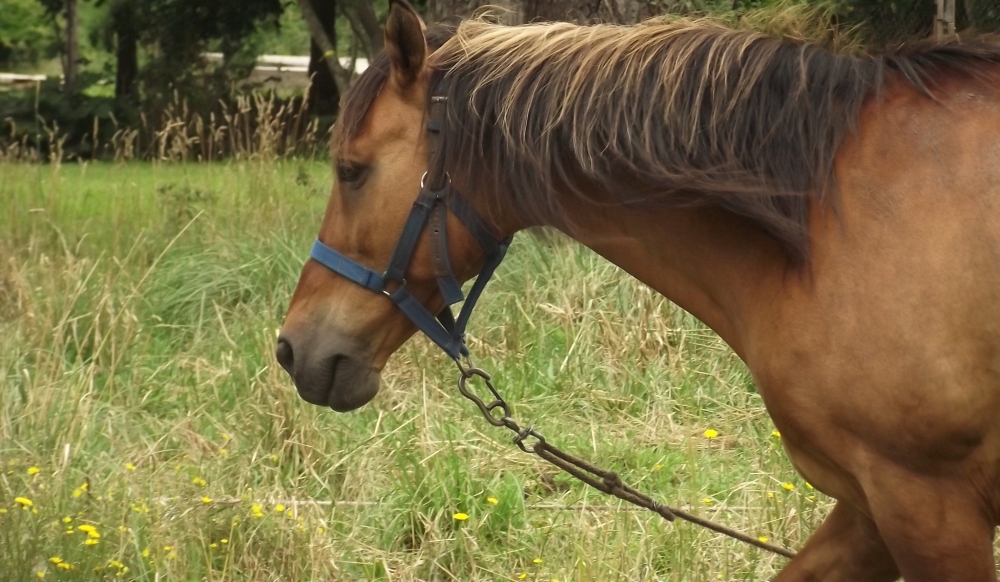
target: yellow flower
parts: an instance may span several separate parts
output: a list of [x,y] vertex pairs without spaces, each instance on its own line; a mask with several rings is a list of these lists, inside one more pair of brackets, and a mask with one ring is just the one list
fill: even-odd
[[771,436],[775,438],[781,438],[781,434],[780,431],[776,430],[774,430],[771,432]]
[[710,505],[714,503],[714,500],[708,497],[702,499],[702,502],[707,505]]
[[216,543],[211,543],[210,542],[209,547],[213,549],[218,547],[218,544]]
[[164,546],[163,550],[166,552],[170,552],[173,549],[172,546]]
[[150,554],[150,552],[148,548],[142,550],[141,555],[144,558],[148,558]]
[[125,468],[130,471],[135,471],[136,468],[135,465],[129,462],[126,462],[125,464]]
[[203,486],[207,485],[207,482],[202,478],[198,476],[195,476],[192,480],[192,484],[199,486]]
[[71,534],[75,533],[75,529],[74,531],[71,527],[70,529],[68,529],[64,532],[68,535],[72,535]]
[[662,470],[663,466],[662,464],[657,463],[653,465],[652,470],[654,472],[656,472]]
[[811,483],[807,482],[805,482],[805,487],[806,485],[807,489],[812,490],[814,489],[814,487]]
[[58,564],[62,562],[63,562],[63,560],[57,556],[49,557],[49,561],[53,564]]
[[208,504],[212,502],[212,499],[208,497],[204,496],[200,498],[203,504]]
[[539,565],[543,563],[543,559],[539,557],[537,557],[532,560],[532,561],[534,564]]
[[46,571],[42,570],[40,570],[36,572],[36,576],[39,578],[44,578],[46,574]]
[[56,564],[57,568],[64,570],[70,570],[74,567],[70,564],[65,562],[61,562],[61,563]]
[[126,532],[127,530],[127,528],[123,525],[119,525],[118,527],[118,531],[122,532]]
[[95,532],[96,528],[94,526],[87,524],[83,525],[81,525],[77,527],[78,530],[82,532],[88,533]]
[[33,502],[29,499],[25,497],[15,497],[15,503],[19,504],[25,509],[33,507]]
[[785,482],[781,484],[782,488],[787,491],[791,491],[795,489],[795,485],[789,482]]
[[[229,540],[225,538],[221,538],[223,539],[220,539],[220,543],[225,545],[229,543]],[[320,529],[322,529],[321,527]]]
[[464,521],[468,519],[469,517],[466,513],[460,512],[456,512],[453,516],[454,519],[458,521]]
[[757,538],[759,542],[766,543],[769,541],[769,537],[767,536],[760,536]]
[[0,508],[0,514],[5,514],[7,513],[7,509],[5,508]]
[[280,503],[276,505],[275,506],[275,511],[279,513],[283,513],[285,509],[284,505]]
[[498,503],[498,499],[494,497],[488,497],[487,500],[488,503],[493,505],[497,505]]
[[768,492],[767,495],[768,498],[774,498],[774,492]]
[[219,451],[220,456],[227,456],[228,454],[228,450],[224,448]]
[[111,560],[110,560],[108,565],[111,567],[114,567],[118,569],[121,569],[125,567],[123,563],[119,561],[113,559]]
[[518,577],[519,580],[523,580],[527,579],[528,575],[527,573],[520,573]]
[[254,516],[260,518],[264,517],[262,509],[262,505],[254,503],[251,508],[251,510]]
[[40,468],[32,466],[27,469],[27,473],[29,476],[38,474],[41,471]]
[[67,516],[62,519],[62,523],[67,524],[69,524],[71,521],[72,523],[73,518],[69,516]]
[[88,489],[88,484],[89,483],[85,482],[71,492],[74,498],[78,498],[82,496]]
[[89,538],[83,542],[84,545],[93,546],[93,545],[97,545],[99,542],[99,540],[91,538]]
[[718,431],[714,430],[716,429],[709,429],[705,430],[703,434],[706,438],[711,439],[717,438],[719,435]]

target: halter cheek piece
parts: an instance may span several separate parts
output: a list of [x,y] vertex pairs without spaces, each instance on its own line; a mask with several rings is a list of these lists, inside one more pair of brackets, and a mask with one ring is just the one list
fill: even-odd
[[[420,179],[420,190],[397,242],[388,266],[384,273],[379,273],[352,260],[316,239],[311,251],[311,258],[338,274],[359,285],[388,296],[413,323],[452,358],[468,354],[464,339],[465,329],[472,311],[488,281],[504,257],[512,238],[499,240],[483,220],[452,186],[450,177],[444,169],[444,157],[441,136],[445,117],[443,109],[447,101],[440,85],[431,98],[431,112],[428,124],[431,166]],[[429,220],[431,224],[430,233],[434,271],[439,289],[447,305],[436,318],[407,290],[405,274],[420,236]],[[485,262],[466,298],[451,268],[448,256],[446,224],[449,209],[477,241],[485,253]],[[451,306],[465,299],[457,318],[452,314]]]

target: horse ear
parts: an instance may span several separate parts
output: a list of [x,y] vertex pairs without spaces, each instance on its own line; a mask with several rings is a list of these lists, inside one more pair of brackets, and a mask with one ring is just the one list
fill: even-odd
[[415,81],[424,66],[428,51],[424,35],[426,27],[415,9],[405,0],[392,0],[385,28],[385,49],[389,57],[391,77],[400,88],[405,88]]

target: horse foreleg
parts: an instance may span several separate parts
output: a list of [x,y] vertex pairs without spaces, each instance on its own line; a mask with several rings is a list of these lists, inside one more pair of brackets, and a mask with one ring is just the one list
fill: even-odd
[[773,582],[888,582],[899,578],[899,573],[887,547],[882,540],[873,522],[841,500],[798,553]]
[[873,475],[874,486],[866,488],[873,518],[906,582],[993,582],[997,580],[992,545],[994,528],[974,487],[967,481],[947,470],[942,470],[936,478],[888,466]]

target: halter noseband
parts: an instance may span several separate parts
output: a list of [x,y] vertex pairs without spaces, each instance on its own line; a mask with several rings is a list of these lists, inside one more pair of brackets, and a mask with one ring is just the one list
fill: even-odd
[[[444,154],[441,136],[445,121],[444,108],[448,102],[441,83],[431,98],[431,110],[428,125],[431,164],[420,180],[420,190],[397,242],[388,266],[384,273],[379,273],[352,260],[316,239],[311,251],[311,258],[338,274],[359,285],[389,297],[413,323],[452,358],[468,354],[464,339],[465,329],[472,311],[488,281],[504,257],[512,238],[499,240],[479,215],[454,188],[444,166]],[[435,276],[446,305],[436,319],[406,288],[405,274],[420,236],[429,219],[431,223],[432,256]],[[448,257],[446,225],[449,210],[456,216],[483,249],[486,259],[466,299],[452,271]],[[465,299],[457,319],[453,314],[451,306]],[[397,286],[390,292],[392,282]]]

